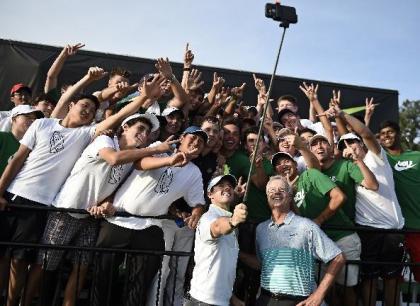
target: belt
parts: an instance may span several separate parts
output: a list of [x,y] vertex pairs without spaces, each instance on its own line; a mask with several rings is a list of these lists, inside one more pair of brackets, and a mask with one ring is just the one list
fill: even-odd
[[261,294],[269,297],[276,300],[283,300],[302,301],[308,298],[306,297],[308,296],[298,296],[286,294],[278,293],[273,293],[261,287]]

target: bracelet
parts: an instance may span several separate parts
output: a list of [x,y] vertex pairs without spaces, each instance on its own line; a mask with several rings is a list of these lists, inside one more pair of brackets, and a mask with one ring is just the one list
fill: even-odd
[[191,68],[187,67],[185,67],[184,66],[183,71],[191,71]]

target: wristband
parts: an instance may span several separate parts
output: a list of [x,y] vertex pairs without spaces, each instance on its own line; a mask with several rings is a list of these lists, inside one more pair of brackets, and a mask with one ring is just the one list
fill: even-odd
[[184,66],[183,71],[191,71],[191,68],[187,67],[185,67]]

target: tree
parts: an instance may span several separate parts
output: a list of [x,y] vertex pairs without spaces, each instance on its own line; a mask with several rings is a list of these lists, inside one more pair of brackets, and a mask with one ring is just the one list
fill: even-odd
[[404,149],[420,150],[420,100],[413,101],[405,100],[400,108],[399,122],[401,130],[402,144],[403,142]]

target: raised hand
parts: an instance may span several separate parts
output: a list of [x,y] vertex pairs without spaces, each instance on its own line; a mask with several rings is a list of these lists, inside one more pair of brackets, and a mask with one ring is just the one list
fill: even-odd
[[164,76],[160,74],[155,74],[153,80],[150,82],[144,81],[141,87],[141,94],[146,96],[147,98],[152,99],[156,99],[162,95],[163,91],[161,86],[165,81]]
[[303,86],[299,86],[300,90],[304,93],[310,102],[311,102],[318,99],[317,95],[318,85],[318,84],[315,85],[311,83],[310,85],[306,84],[306,82],[303,82]]
[[173,135],[171,135],[163,142],[159,144],[156,148],[160,153],[173,152],[175,148],[175,144],[179,143],[180,141],[180,139],[175,139],[174,141],[175,136]]
[[301,149],[305,148],[305,146],[300,136],[296,134],[289,134],[285,136],[284,135],[284,139],[289,145],[290,146],[294,146],[297,150],[301,150]]
[[187,90],[190,91],[196,90],[200,88],[200,87],[204,85],[204,81],[201,80],[202,74],[199,70],[195,69],[192,69],[188,76],[187,83]]
[[105,72],[104,69],[101,68],[96,66],[97,67],[90,67],[88,71],[87,75],[89,79],[90,80],[94,81],[99,80],[108,75],[108,72]]
[[374,104],[374,101],[373,97],[369,99],[367,97],[365,100],[366,109],[365,110],[366,116],[372,117],[371,116],[373,115],[375,108],[378,104]]
[[220,93],[216,94],[215,101],[214,103],[217,105],[221,107],[227,104],[230,100],[231,99],[230,94],[231,92],[229,87],[222,87],[220,91]]
[[165,58],[159,58],[158,57],[157,62],[155,65],[156,69],[167,79],[172,79],[173,74],[171,66],[168,58],[164,59]]
[[348,159],[355,161],[359,159],[360,159],[360,155],[350,146],[346,140],[344,140],[346,147],[343,151],[343,158]]
[[289,186],[292,188],[294,187],[294,185],[298,179],[299,177],[299,175],[298,175],[292,180],[290,180],[290,177],[288,173],[286,176],[286,180]]
[[243,97],[243,93],[246,85],[246,83],[244,83],[239,87],[235,87],[231,89],[231,94],[239,99],[241,99]]
[[244,196],[246,189],[246,182],[243,182],[243,178],[242,175],[239,179],[237,184],[234,190],[235,193],[238,198],[242,198]]
[[217,72],[214,72],[213,77],[213,82],[212,87],[215,91],[217,94],[220,91],[223,86],[225,82],[225,79],[222,77],[218,77]]
[[194,60],[194,55],[189,47],[189,43],[187,43],[186,46],[184,56],[184,68],[191,68],[193,60]]
[[170,161],[170,166],[178,167],[182,167],[186,165],[189,161],[189,160],[187,156],[184,152],[179,152],[172,155]]
[[61,54],[65,56],[65,57],[69,57],[75,55],[79,49],[83,48],[85,45],[86,44],[79,43],[74,45],[69,45],[65,46],[61,52]]
[[241,223],[245,222],[248,214],[247,210],[247,206],[243,203],[239,203],[241,204],[236,205],[234,209],[233,216],[232,214],[231,221],[232,225],[236,227],[238,225]]
[[253,73],[254,82],[256,90],[258,91],[259,95],[264,94],[266,94],[266,87],[263,80],[256,77],[257,76]]
[[330,101],[330,105],[336,106],[340,106],[341,102],[341,91],[339,90],[336,92],[334,89],[333,91],[333,96],[331,100]]

